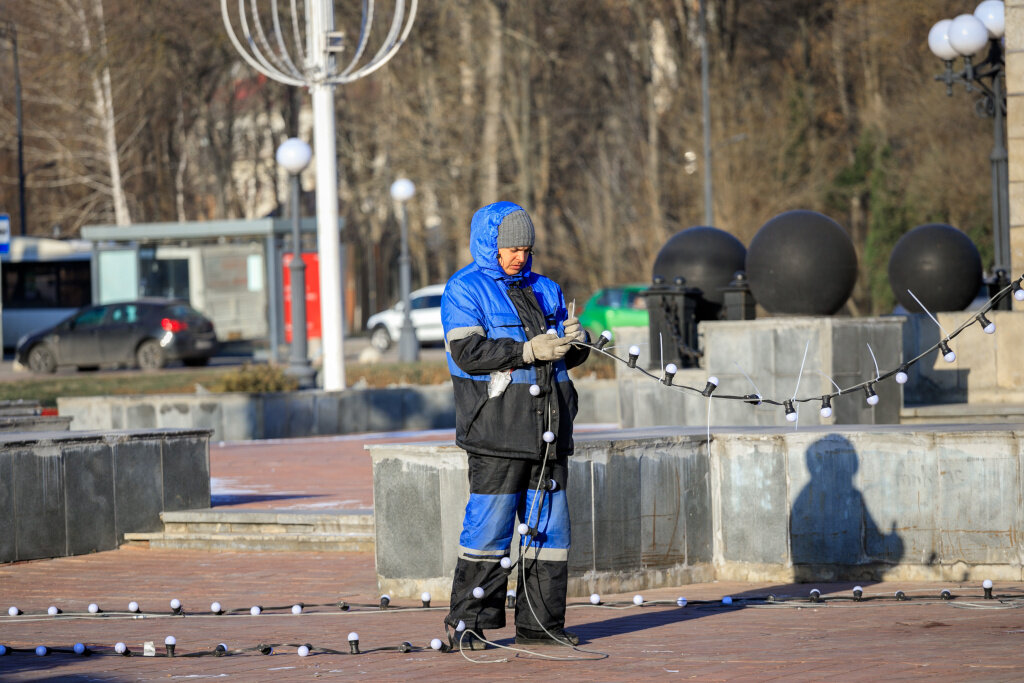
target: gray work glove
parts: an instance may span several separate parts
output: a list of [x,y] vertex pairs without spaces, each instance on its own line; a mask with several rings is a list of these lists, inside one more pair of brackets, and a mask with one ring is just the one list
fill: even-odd
[[566,319],[563,324],[564,336],[567,339],[579,341],[583,339],[583,332],[581,328],[580,323],[577,317],[571,316]]
[[523,350],[523,358],[525,363],[529,364],[535,361],[554,361],[563,358],[571,347],[571,339],[567,337],[562,337],[552,334],[543,333],[524,343]]

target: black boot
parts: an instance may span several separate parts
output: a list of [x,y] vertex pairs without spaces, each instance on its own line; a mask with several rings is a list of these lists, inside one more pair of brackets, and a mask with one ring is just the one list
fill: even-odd
[[448,631],[449,644],[453,650],[484,650],[490,647],[485,641],[485,637],[482,631],[476,631],[468,629],[462,632],[458,632],[453,629]]
[[517,629],[515,641],[516,645],[569,645],[574,646],[579,644],[580,639],[576,634],[562,629],[551,629],[549,633],[542,631],[531,631],[523,629]]

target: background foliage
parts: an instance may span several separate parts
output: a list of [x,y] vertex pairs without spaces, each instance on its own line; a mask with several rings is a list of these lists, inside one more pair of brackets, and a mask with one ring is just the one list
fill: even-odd
[[[410,206],[415,285],[441,281],[466,262],[469,217],[478,206],[505,197],[526,205],[540,228],[536,268],[562,281],[568,296],[582,299],[601,284],[648,280],[654,256],[669,235],[704,221],[698,13],[696,0],[434,0],[423,3],[410,39],[391,63],[370,77],[337,90],[339,189],[361,318],[389,303],[397,289],[397,239],[388,187],[399,174],[415,179],[419,191]],[[715,223],[747,244],[764,222],[785,209],[822,210],[847,228],[855,242],[863,271],[848,309],[854,314],[885,312],[893,305],[885,274],[891,244],[910,227],[936,220],[968,231],[990,264],[990,120],[976,117],[971,99],[961,91],[952,99],[932,77],[942,66],[926,48],[927,31],[936,20],[974,9],[967,0],[708,0]],[[17,26],[23,89],[29,234],[73,236],[86,224],[252,217],[286,192],[272,160],[275,145],[303,130],[306,93],[265,80],[241,62],[228,41],[216,0],[35,0],[4,3],[0,18]],[[14,101],[8,41],[0,41],[0,205],[18,225]],[[355,31],[358,3],[338,3],[339,25]]]

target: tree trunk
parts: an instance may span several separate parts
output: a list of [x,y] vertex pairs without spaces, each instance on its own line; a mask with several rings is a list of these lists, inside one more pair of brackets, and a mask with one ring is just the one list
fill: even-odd
[[[98,73],[92,72],[91,79],[96,115],[100,125],[104,151],[109,171],[110,195],[116,224],[120,226],[130,225],[131,219],[123,187],[118,151],[115,123],[115,116],[102,0],[92,0],[92,9],[97,25],[99,61],[102,65]],[[75,7],[79,20],[83,50],[84,54],[90,54],[93,49],[92,41],[85,9],[80,0]]]

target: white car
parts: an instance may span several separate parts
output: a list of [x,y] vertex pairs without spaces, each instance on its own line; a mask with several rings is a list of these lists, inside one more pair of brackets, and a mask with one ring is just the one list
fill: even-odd
[[[419,344],[444,341],[444,334],[441,319],[441,298],[445,284],[435,284],[410,292],[411,321]],[[392,307],[371,316],[367,322],[367,328],[370,332],[370,341],[372,346],[382,351],[386,350],[399,339],[403,323],[403,302],[399,301]]]

